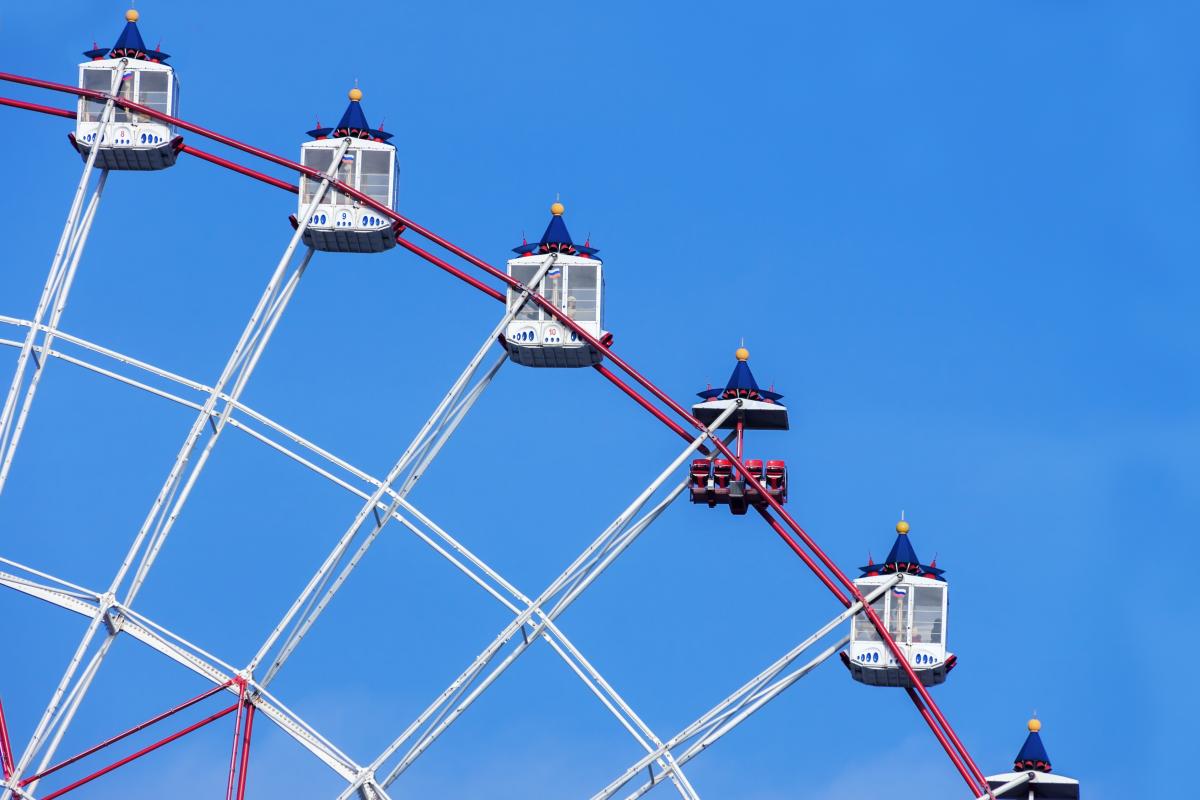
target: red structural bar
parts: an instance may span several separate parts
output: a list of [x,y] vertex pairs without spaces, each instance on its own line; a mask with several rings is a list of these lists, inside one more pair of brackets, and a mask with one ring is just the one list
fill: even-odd
[[78,754],[58,763],[35,775],[22,779],[19,784],[22,787],[40,779],[76,762],[190,707],[218,693],[231,685],[232,681],[227,681],[187,701],[140,724],[102,742]]
[[[186,153],[233,171],[295,194],[299,191],[297,186],[199,149],[185,144],[179,148],[180,152]],[[77,118],[74,111],[20,101],[0,96],[0,105],[8,106],[73,119]]]
[[2,771],[5,781],[12,775],[15,768],[7,726],[2,703],[0,703],[0,771]]
[[196,156],[201,159],[284,190],[295,194],[299,193],[298,186],[273,177],[261,172],[245,167],[234,162],[185,144],[180,147],[180,152]]
[[71,119],[75,119],[77,115],[74,111],[63,109],[7,98],[0,97],[0,105],[8,106],[26,110],[30,110]]
[[506,299],[504,294],[476,279],[450,264],[400,236],[395,241],[406,249],[476,288],[493,298],[502,302]]
[[246,707],[244,703],[246,683],[242,681],[239,687],[239,699],[238,712],[235,719],[235,725],[233,735],[227,782],[226,800],[232,800],[235,783],[235,774],[239,745],[239,737],[242,717]]
[[208,717],[138,751],[133,754],[87,776],[69,785],[50,794],[42,796],[41,800],[53,800],[112,771],[133,761],[229,714],[236,710],[240,703],[234,703],[228,707]]
[[[921,700],[920,696],[911,688],[906,687],[906,692],[930,728],[964,780],[970,785],[974,785],[972,777],[951,744],[943,734]],[[991,798],[990,787],[985,782],[984,789]]]
[[[111,99],[120,106],[163,121],[312,177],[322,177],[318,171],[215,132],[139,104],[103,93],[7,73],[0,73],[1,80],[103,100]],[[705,428],[700,422],[660,389],[545,298],[533,292],[532,299],[579,338],[605,355],[620,369],[662,403],[698,429]],[[336,190],[385,215],[483,270],[493,277],[517,290],[529,288],[507,274],[375,200],[338,180],[330,180]],[[728,447],[714,437],[713,443],[721,453],[730,459],[749,485],[759,491],[767,503],[855,598],[861,601],[862,595],[852,583],[733,454]],[[986,780],[926,689],[920,682],[873,609],[867,604],[865,611],[912,680],[927,709],[941,727],[986,791]],[[409,250],[486,292],[495,299],[502,300],[504,295],[478,282],[411,243],[398,240]],[[973,792],[978,788],[969,780]]]
[[772,517],[768,511],[755,503],[755,508],[777,534],[810,569],[814,574],[837,598],[845,607],[849,607],[852,603],[812,558],[804,551],[790,534]]
[[251,704],[248,709],[242,747],[240,771],[236,796],[236,800],[244,800],[247,780],[249,757],[249,753],[253,723],[256,707]]
[[[690,442],[694,437],[642,397],[617,376],[601,364],[594,365],[594,369],[606,378],[625,394],[631,398],[661,422],[686,441]],[[706,447],[700,447],[703,452],[708,452]]]

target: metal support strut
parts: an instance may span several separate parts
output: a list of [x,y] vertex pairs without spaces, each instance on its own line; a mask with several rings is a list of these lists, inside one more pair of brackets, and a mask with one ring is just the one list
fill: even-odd
[[[48,764],[120,629],[122,617],[109,615],[135,558],[141,553],[139,565],[120,605],[130,607],[178,517],[297,286],[314,252],[310,246],[293,272],[284,279],[313,212],[325,194],[350,140],[345,138],[340,145],[307,210],[296,229],[218,381],[213,386],[127,554],[57,686],[13,774],[18,780],[42,747],[54,727],[53,738],[45,748],[41,768]],[[75,677],[76,672],[104,620],[109,623],[109,631],[71,692],[71,697],[60,715],[60,706]],[[205,425],[211,423],[219,399],[231,383],[228,397],[213,426],[213,432],[185,480],[184,471],[198,443]],[[6,789],[0,800],[7,800],[12,791]]]
[[[45,358],[35,362],[35,371],[25,392],[19,415],[13,425],[17,395],[24,384],[26,367],[33,351],[39,325],[47,311],[51,308],[49,327],[55,329],[67,303],[71,286],[107,180],[108,170],[102,170],[85,211],[81,215],[84,195],[89,184],[103,137],[106,133],[115,108],[114,99],[110,96],[105,105],[100,118],[96,143],[90,150],[73,198],[30,329],[21,347],[16,368],[0,417],[0,494],[4,488],[14,455],[46,364]],[[122,59],[114,69],[109,94],[116,94],[127,59]],[[53,332],[47,331],[40,346],[42,352],[48,351],[53,339]]]

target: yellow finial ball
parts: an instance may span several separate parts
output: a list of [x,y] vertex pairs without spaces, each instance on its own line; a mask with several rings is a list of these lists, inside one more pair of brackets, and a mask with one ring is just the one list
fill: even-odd
[[1028,725],[1028,730],[1032,733],[1036,733],[1040,731],[1041,725],[1040,720],[1034,718],[1029,720]]
[[898,534],[907,534],[910,529],[909,523],[901,519],[896,525],[896,530]]
[[134,22],[138,21],[139,17],[139,13],[136,9],[132,9],[127,10],[125,14],[125,19],[129,22]]
[[560,202],[556,202],[552,204],[550,208],[552,215],[557,216],[561,216],[565,210],[565,206]]
[[356,87],[349,91],[348,96],[351,101],[357,102],[361,100],[363,96],[363,92]]
[[750,354],[748,350],[744,347],[739,347],[735,352],[735,358],[739,361],[744,362],[749,360]]

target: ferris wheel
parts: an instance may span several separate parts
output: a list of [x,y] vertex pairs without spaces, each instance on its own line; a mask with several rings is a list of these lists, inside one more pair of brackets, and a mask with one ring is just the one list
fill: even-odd
[[[690,407],[679,403],[615,352],[605,320],[605,264],[590,239],[578,244],[567,229],[564,204],[555,201],[542,237],[516,246],[503,269],[490,264],[396,211],[399,176],[392,135],[370,124],[357,87],[337,124],[310,130],[297,162],[188,122],[180,115],[178,82],[168,54],[145,46],[134,9],[114,45],[87,50],[75,86],[1,72],[0,80],[76,97],[74,110],[0,97],[0,105],[75,120],[69,140],[84,165],[33,316],[0,316],[7,331],[0,342],[16,353],[15,370],[0,409],[0,503],[11,471],[20,469],[19,447],[44,374],[62,362],[194,413],[168,469],[109,584],[90,587],[0,554],[0,586],[71,613],[87,624],[32,730],[13,730],[0,707],[0,798],[54,799],[98,781],[120,781],[120,769],[204,728],[225,725],[231,742],[223,769],[227,800],[246,798],[256,723],[276,726],[343,782],[338,798],[387,798],[408,771],[529,649],[547,647],[617,721],[643,752],[633,763],[613,765],[610,782],[596,787],[591,800],[640,797],[664,783],[685,799],[701,796],[686,770],[688,763],[826,661],[842,661],[852,691],[904,691],[973,797],[1078,798],[1079,782],[1054,774],[1035,718],[1010,772],[984,774],[928,690],[946,682],[959,661],[950,647],[949,582],[936,561],[922,562],[903,518],[886,557],[849,576],[786,511],[789,489],[786,461],[749,450],[790,427],[784,393],[758,385],[745,347],[736,349],[732,373],[724,385],[704,388]],[[678,731],[654,731],[559,626],[558,618],[682,496],[700,513],[758,516],[838,603],[827,621]],[[518,587],[408,497],[506,363],[518,368],[593,371],[684,443],[681,449],[549,584],[532,592]],[[472,355],[386,474],[373,475],[242,401],[243,393],[316,252],[379,254],[398,246],[502,304],[503,310]],[[184,376],[67,331],[63,316],[110,173],[167,170],[185,155],[297,195],[291,236],[216,380]],[[405,528],[503,607],[509,620],[382,751],[356,758],[301,717],[271,686],[389,524]],[[358,498],[359,505],[264,640],[245,661],[226,661],[140,611],[136,601],[225,432],[232,429]],[[110,735],[73,755],[60,747],[118,640],[133,640],[211,686],[135,724],[116,724]],[[298,175],[296,184],[183,142],[186,132]]]

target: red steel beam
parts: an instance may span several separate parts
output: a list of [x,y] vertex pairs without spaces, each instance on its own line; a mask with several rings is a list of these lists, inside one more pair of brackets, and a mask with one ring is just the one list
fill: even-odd
[[[642,397],[617,376],[601,364],[594,365],[594,369],[611,382],[624,393],[640,405],[657,419],[686,441],[691,442],[695,437],[689,433]],[[706,454],[710,452],[703,446],[699,449]]]
[[232,681],[227,681],[173,708],[100,743],[78,754],[56,764],[39,773],[21,780],[19,784],[22,787],[53,773],[149,727],[202,701],[216,694],[231,685]]
[[38,112],[72,119],[76,119],[76,112],[9,98],[0,97],[0,105]]
[[[1,80],[102,100],[113,99],[116,104],[171,124],[312,177],[320,177],[318,171],[215,132],[136,103],[104,93],[8,73],[0,73]],[[705,428],[700,422],[644,376],[542,296],[532,293],[532,299],[563,325],[577,334],[579,338],[605,355],[620,369],[662,403],[698,429]],[[337,180],[330,180],[335,189],[378,211],[483,270],[493,277],[518,291],[528,288],[505,273],[355,189]],[[767,503],[855,598],[862,600],[860,592],[771,495],[765,492],[761,484],[736,458],[728,447],[714,437],[713,443],[723,455],[730,459],[749,485],[758,490]],[[914,682],[918,694],[982,785],[987,787],[983,775],[925,688],[919,681],[869,604],[865,611]],[[418,247],[400,240],[408,250],[445,269],[450,266]],[[501,294],[472,282],[497,300],[503,298]]]
[[427,251],[417,245],[398,236],[396,240],[398,244],[434,265],[451,274],[483,292],[494,299],[504,302],[505,298],[504,294],[487,285]]
[[7,726],[2,703],[0,703],[0,767],[3,774],[3,777],[6,781],[13,772],[15,768]]
[[235,783],[235,769],[236,769],[242,718],[246,707],[245,701],[245,693],[246,685],[244,680],[239,683],[239,702],[233,735],[227,782],[226,800],[232,800]]
[[[953,747],[937,726],[936,722],[924,705],[920,697],[912,688],[906,687],[906,692],[919,712],[930,728],[964,780],[970,785],[975,786],[972,777]],[[985,782],[984,791],[991,797],[990,787]]]
[[180,148],[180,152],[192,155],[209,162],[283,190],[296,194],[299,192],[298,186],[244,166],[229,160],[184,144]]
[[755,508],[777,534],[809,568],[813,573],[835,596],[846,608],[853,604],[812,558],[804,551],[790,534],[761,505],[755,504]]
[[236,800],[244,800],[245,796],[249,758],[249,753],[253,723],[256,707],[251,703],[248,709],[241,753],[241,761]]
[[52,800],[86,784],[174,741],[235,711],[240,703],[235,703],[226,708],[163,739],[156,742],[65,787],[47,795],[42,796],[41,800]]

